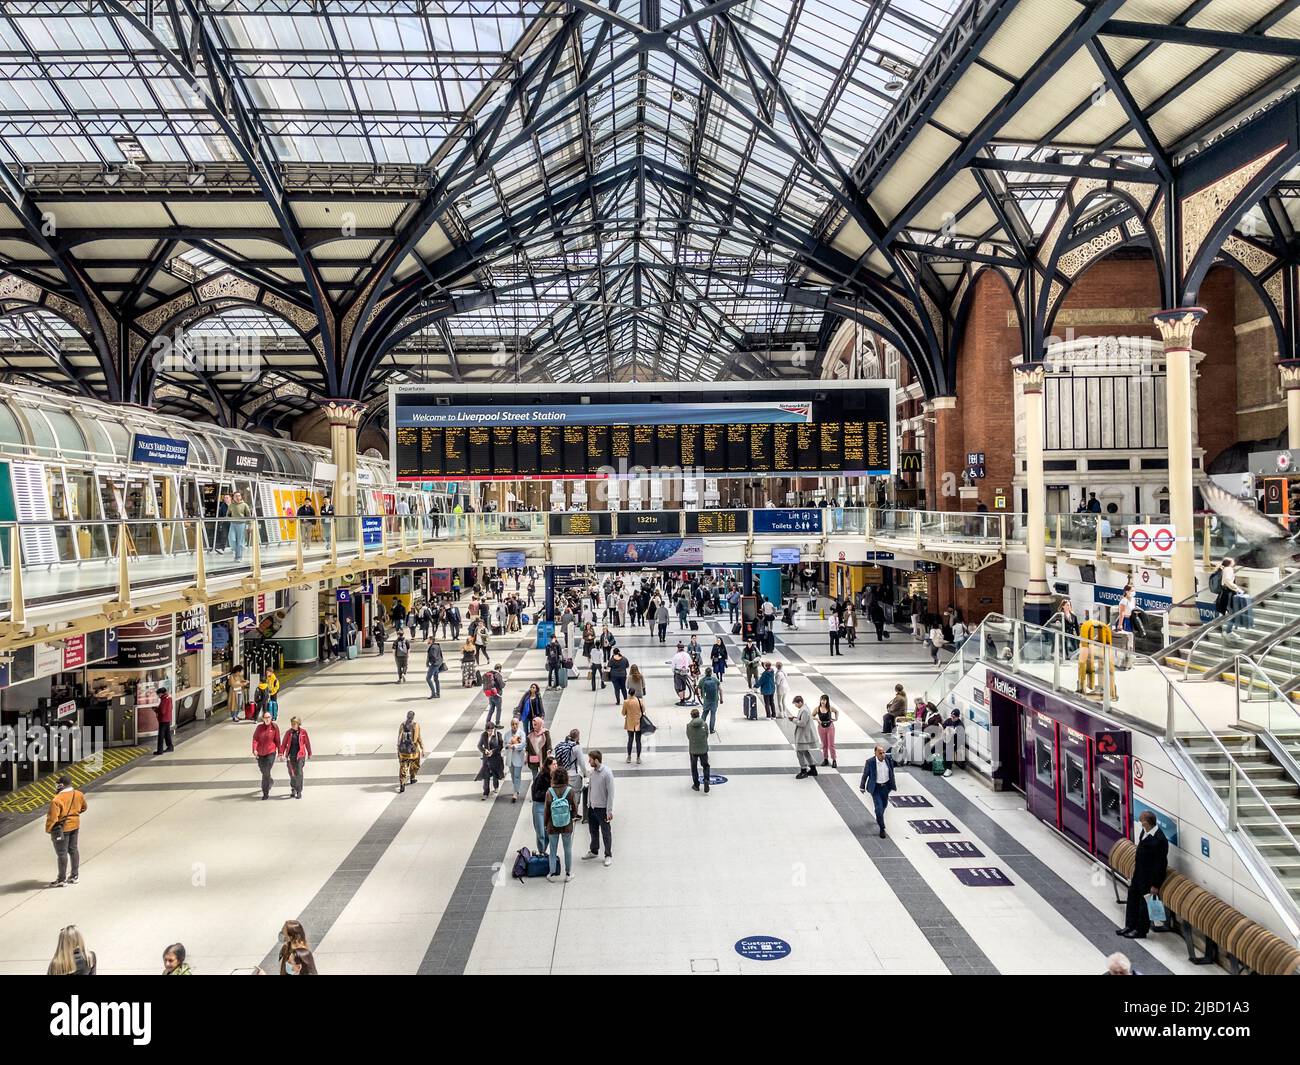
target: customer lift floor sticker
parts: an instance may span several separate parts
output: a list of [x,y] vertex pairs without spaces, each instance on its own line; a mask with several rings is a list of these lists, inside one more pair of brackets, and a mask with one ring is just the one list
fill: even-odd
[[909,820],[908,824],[919,834],[930,834],[953,833],[959,831],[949,819],[927,819],[925,820]]
[[975,867],[973,868],[957,868],[952,870],[962,884],[966,886],[982,887],[987,886],[1013,886],[1013,883],[1002,870],[996,867]]
[[728,779],[726,776],[711,774],[708,779],[709,786],[714,786],[727,783]]
[[931,807],[932,803],[924,796],[917,794],[900,794],[896,793],[890,796],[890,805],[897,808],[918,808]]
[[780,939],[773,937],[747,937],[736,942],[735,949],[738,954],[750,960],[762,961],[779,960],[788,956],[791,952],[791,945]]
[[927,844],[934,854],[940,858],[957,858],[962,859],[981,858],[985,856],[972,841],[932,841]]

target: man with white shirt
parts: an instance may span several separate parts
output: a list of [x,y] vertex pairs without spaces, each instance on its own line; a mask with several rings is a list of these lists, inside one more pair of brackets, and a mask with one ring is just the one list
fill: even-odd
[[865,793],[870,792],[873,800],[880,838],[886,838],[885,815],[890,793],[896,790],[895,770],[892,759],[883,746],[876,745],[873,756],[867,760],[860,786],[860,792]]
[[686,650],[684,645],[679,641],[677,645],[677,650],[671,659],[674,687],[678,695],[677,705],[682,706],[689,705],[688,695],[691,689],[689,678],[691,663],[691,656]]

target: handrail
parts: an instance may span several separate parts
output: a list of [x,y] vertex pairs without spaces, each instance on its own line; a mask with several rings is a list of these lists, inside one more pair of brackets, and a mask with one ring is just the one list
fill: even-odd
[[[1300,570],[1291,573],[1261,593],[1242,608],[1222,615],[1198,627],[1195,631],[1164,647],[1160,653],[1161,660],[1166,660],[1187,647],[1191,648],[1186,655],[1180,655],[1183,659],[1183,679],[1188,679],[1191,663],[1202,640],[1211,633],[1219,630],[1231,620],[1235,625],[1236,619],[1260,606],[1277,593],[1300,581]],[[1192,596],[1170,606],[1169,614],[1180,607],[1189,608],[1196,605],[1196,592]]]
[[[1240,832],[1239,819],[1240,795],[1243,780],[1247,791],[1255,797],[1300,855],[1300,842],[1286,826],[1235,757],[1189,703],[1156,660],[1144,655],[1133,655],[1134,659],[1146,661],[1165,684],[1168,710],[1164,732],[1164,741],[1182,752],[1189,771],[1195,774],[1207,795],[1213,795],[1226,829]],[[1056,643],[1059,632],[999,614],[990,614],[983,619],[971,636],[977,640],[978,656],[975,661],[987,661],[996,666],[1020,672],[1020,651],[1025,644],[1023,633],[1040,632],[1053,638],[1055,660],[1061,658],[1061,645]],[[1185,738],[1176,725],[1178,704],[1200,728],[1200,735],[1209,738],[1213,747],[1229,767],[1229,799],[1226,803],[1219,796],[1214,784],[1199,767]],[[995,657],[991,661],[985,653],[985,635],[993,636],[993,626],[1010,626],[1012,630],[1012,654],[1010,660]],[[1072,636],[1071,641],[1096,646],[1105,657],[1113,650],[1113,646]],[[1283,896],[1291,897],[1272,869],[1264,866]],[[1128,720],[1137,720],[1120,710],[1113,710],[1106,699],[1104,708],[1106,713],[1116,713]],[[1040,683],[1044,679],[1025,669],[1024,675]],[[1103,693],[1109,693],[1109,675],[1103,679]],[[1103,667],[1108,674],[1108,658],[1103,657]],[[1150,723],[1138,721],[1144,727]]]

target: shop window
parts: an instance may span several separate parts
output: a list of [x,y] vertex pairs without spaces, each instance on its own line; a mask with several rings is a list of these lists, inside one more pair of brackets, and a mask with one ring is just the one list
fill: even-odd
[[1052,742],[1041,737],[1035,737],[1035,753],[1036,775],[1039,782],[1055,790],[1054,754]]

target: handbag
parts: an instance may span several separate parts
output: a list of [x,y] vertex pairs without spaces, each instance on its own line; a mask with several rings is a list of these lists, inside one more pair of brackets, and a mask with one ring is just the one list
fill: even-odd
[[1153,924],[1164,924],[1167,920],[1167,916],[1165,908],[1161,900],[1156,895],[1150,895],[1146,897],[1146,902],[1149,918]]
[[68,817],[66,814],[65,817],[59,820],[52,828],[50,832],[51,839],[56,843],[61,842],[65,834],[65,825]]
[[638,701],[641,705],[641,717],[638,731],[643,735],[650,735],[657,731],[657,726],[649,719],[644,710],[643,704],[638,698]]

